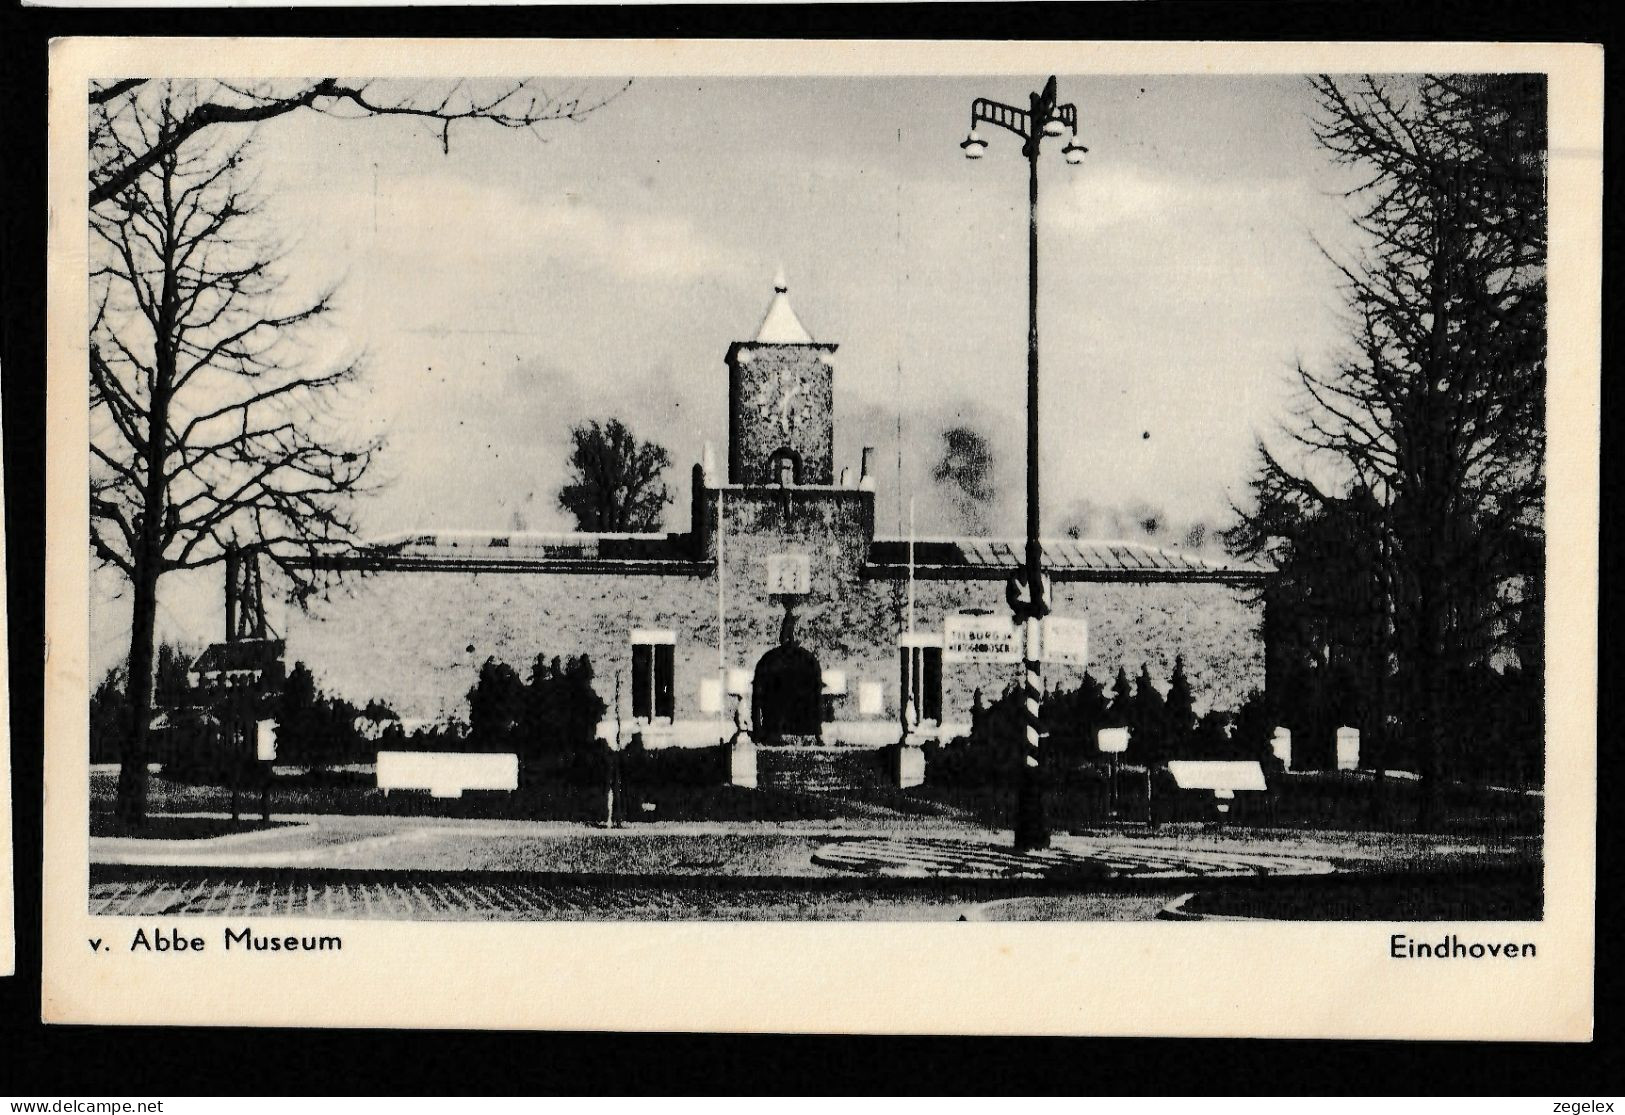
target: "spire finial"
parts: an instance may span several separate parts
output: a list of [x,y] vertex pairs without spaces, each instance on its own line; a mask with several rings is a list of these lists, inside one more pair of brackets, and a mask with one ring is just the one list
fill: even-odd
[[775,277],[775,293],[757,333],[756,342],[766,344],[811,344],[813,340],[790,307],[787,294],[788,285],[781,265]]

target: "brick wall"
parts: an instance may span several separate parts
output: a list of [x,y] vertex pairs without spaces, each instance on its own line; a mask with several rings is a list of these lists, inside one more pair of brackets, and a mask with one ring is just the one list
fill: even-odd
[[[682,719],[710,717],[699,709],[699,681],[718,677],[716,575],[662,576],[631,573],[478,573],[393,570],[352,578],[346,587],[289,620],[288,658],[308,663],[323,689],[359,702],[379,697],[407,718],[466,717],[466,693],[487,656],[508,662],[526,676],[535,655],[590,654],[601,696],[612,701],[617,668],[629,674],[629,632],[636,627],[675,631],[676,717]],[[904,613],[906,582],[867,575],[863,560],[873,512],[873,493],[827,489],[821,492],[728,491],[723,566],[727,586],[729,665],[749,670],[778,639],[783,609],[764,592],[765,562],[771,552],[805,552],[811,566],[813,594],[798,607],[798,637],[819,656],[821,667],[846,672],[848,695],[835,703],[837,719],[856,719],[860,681],[883,683],[886,718],[896,719],[899,686],[896,641]],[[1261,612],[1252,590],[1216,583],[1167,580],[1156,582],[1056,582],[1054,611],[1089,621],[1091,673],[1108,686],[1120,666],[1133,675],[1144,661],[1165,686],[1177,654],[1184,654],[1198,710],[1235,707],[1265,680]],[[940,632],[944,616],[963,606],[1005,611],[1003,580],[916,581],[916,630]],[[947,663],[944,669],[944,719],[965,720],[976,688],[991,698],[1016,678],[1016,666]],[[1045,674],[1057,684],[1075,684],[1077,669],[1050,665]]]

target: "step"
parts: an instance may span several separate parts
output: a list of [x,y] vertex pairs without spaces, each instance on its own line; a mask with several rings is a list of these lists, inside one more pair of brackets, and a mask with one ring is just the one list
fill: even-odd
[[871,752],[793,747],[762,747],[757,750],[758,783],[760,787],[808,793],[839,794],[886,786],[887,782],[877,756]]

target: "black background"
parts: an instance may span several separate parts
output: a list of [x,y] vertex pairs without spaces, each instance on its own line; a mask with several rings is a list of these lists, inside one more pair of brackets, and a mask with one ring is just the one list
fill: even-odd
[[[1625,1092],[1619,1049],[1617,846],[1609,823],[1622,789],[1616,677],[1614,564],[1618,475],[1612,453],[1616,383],[1614,236],[1605,239],[1601,627],[1596,1043],[1567,1045],[1451,1043],[652,1035],[42,1027],[39,986],[42,767],[46,165],[46,51],[49,38],[69,35],[818,37],[1048,39],[1403,39],[1614,42],[1602,3],[1156,3],[537,8],[40,10],[6,0],[0,19],[0,160],[6,185],[0,258],[3,293],[3,391],[18,975],[0,981],[0,1095],[28,1098],[189,1095],[682,1093],[1065,1094],[1345,1094],[1524,1095],[1579,1099]],[[1620,114],[1610,50],[1606,120],[1609,155],[1618,147]],[[1605,229],[1618,191],[1610,173],[1605,194]],[[1267,971],[1236,971],[1237,986],[1271,977]]]

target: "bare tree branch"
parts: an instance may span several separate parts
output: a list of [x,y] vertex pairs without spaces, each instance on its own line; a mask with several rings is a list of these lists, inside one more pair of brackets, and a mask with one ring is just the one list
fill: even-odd
[[[378,83],[356,83],[328,77],[286,86],[275,83],[250,88],[217,81],[213,94],[190,105],[144,149],[125,148],[121,157],[103,160],[92,167],[88,202],[93,209],[119,196],[161,159],[174,153],[193,136],[222,125],[251,125],[306,109],[332,114],[349,107],[364,116],[402,116],[426,120],[437,127],[443,151],[449,152],[451,127],[459,122],[484,121],[504,128],[530,130],[545,122],[578,121],[606,105],[631,85],[629,81],[603,96],[551,95],[538,88],[532,79],[505,84],[483,94],[466,82],[453,83],[438,97],[392,92]],[[111,116],[121,103],[148,92],[149,82],[129,78],[91,90],[92,112]],[[93,124],[93,136],[99,136],[102,129]]]

